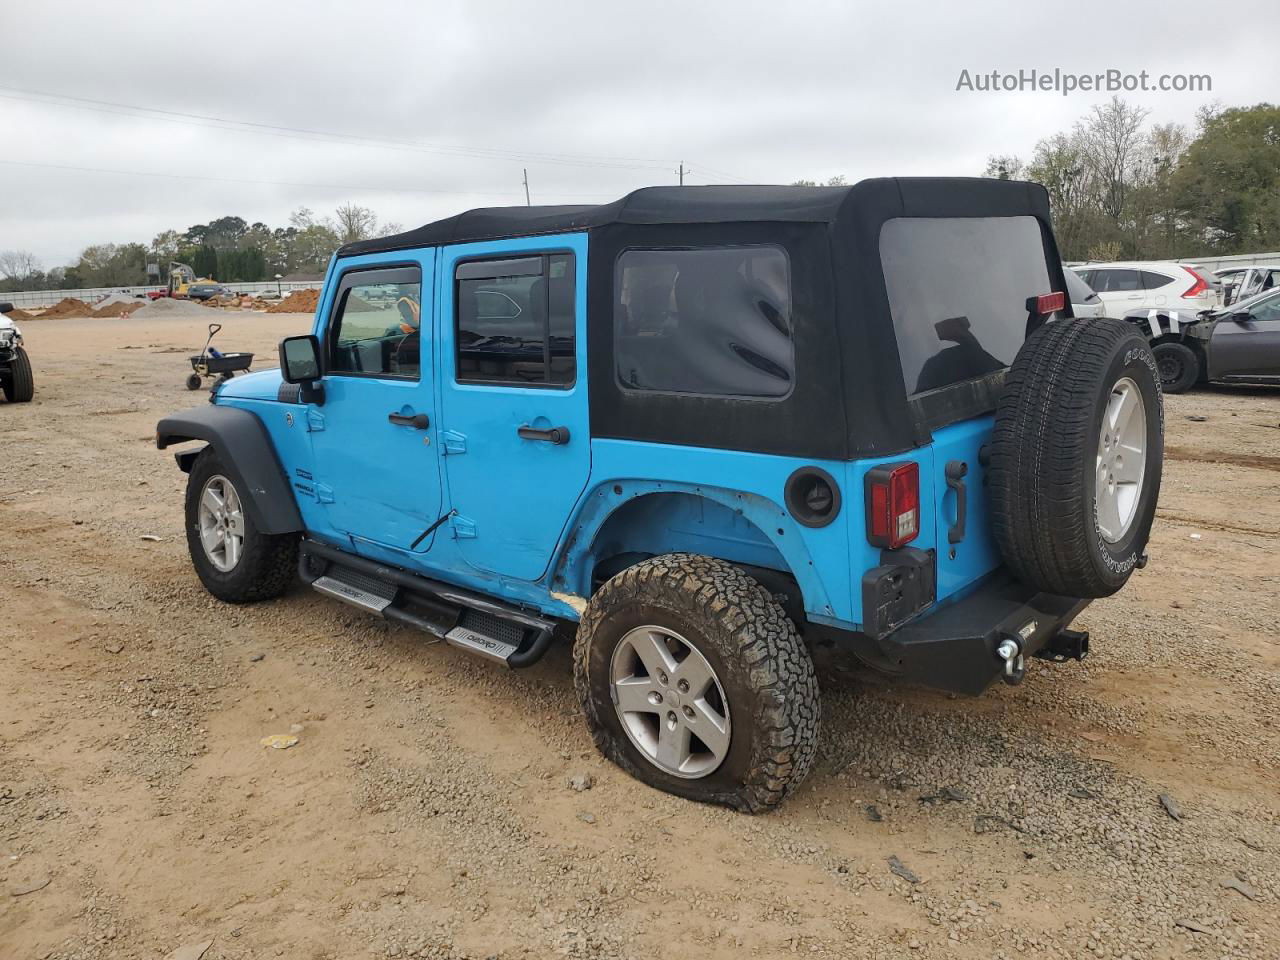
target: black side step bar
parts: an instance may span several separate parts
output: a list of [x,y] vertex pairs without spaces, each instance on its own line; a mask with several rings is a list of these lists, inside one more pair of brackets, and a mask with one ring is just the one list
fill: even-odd
[[[544,656],[551,644],[557,621],[502,603],[478,593],[376,562],[310,539],[301,540],[299,562],[302,580],[321,592],[392,620],[410,625],[462,648],[518,669],[532,665]],[[494,635],[503,623],[519,628],[525,637],[516,644]],[[409,607],[423,608],[422,614]]]

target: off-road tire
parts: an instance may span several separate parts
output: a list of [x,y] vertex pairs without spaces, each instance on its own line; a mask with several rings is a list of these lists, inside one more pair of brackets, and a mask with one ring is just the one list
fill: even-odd
[[1184,344],[1175,342],[1167,342],[1153,346],[1153,353],[1155,357],[1163,391],[1170,394],[1178,394],[1187,391],[1198,382],[1200,375],[1200,362],[1196,353]]
[[[1127,323],[1106,318],[1061,320],[1045,324],[1024,343],[1007,376],[992,435],[989,483],[995,537],[1007,566],[1022,582],[1049,593],[1082,598],[1106,597],[1120,590],[1144,555],[1154,517],[1162,470],[1164,423],[1161,388],[1155,360],[1147,341]],[[1124,377],[1134,381],[1143,400],[1146,423],[1146,466],[1133,519],[1119,542],[1109,544],[1101,534],[1096,516],[1095,474],[1102,417],[1115,384]]]
[[[230,603],[246,603],[276,598],[286,592],[293,582],[298,565],[298,536],[294,534],[267,535],[259,532],[248,509],[244,509],[244,535],[241,558],[234,568],[225,572],[216,568],[206,555],[200,537],[198,513],[199,498],[206,482],[217,474],[235,483],[220,454],[209,445],[195,458],[188,480],[185,505],[186,535],[192,562],[203,585],[214,597]],[[242,504],[247,504],[247,490],[236,487]]]
[[[667,554],[643,561],[616,574],[593,596],[579,626],[574,651],[575,686],[596,746],[602,754],[638,779],[661,790],[697,801],[723,804],[745,812],[760,812],[777,805],[805,778],[815,758],[820,712],[819,692],[812,660],[793,623],[767,590],[741,570],[722,560],[690,554]],[[645,623],[670,627],[708,659],[723,686],[730,717],[730,746],[722,764],[702,779],[684,779],[664,772],[639,751],[624,731],[611,697],[610,663],[615,647],[628,631]]]
[[23,403],[32,401],[34,394],[33,374],[29,358],[24,348],[15,346],[9,373],[0,378],[0,385],[8,401],[12,403]]

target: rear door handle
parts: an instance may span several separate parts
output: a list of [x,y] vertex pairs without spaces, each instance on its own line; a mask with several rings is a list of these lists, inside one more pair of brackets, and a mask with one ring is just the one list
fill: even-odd
[[968,467],[966,462],[958,460],[948,461],[945,467],[945,479],[947,487],[955,491],[956,495],[956,521],[949,529],[948,538],[949,543],[956,544],[963,540],[966,532],[967,510],[967,495],[966,486],[963,478],[967,475]]
[[388,415],[388,421],[393,424],[412,427],[416,429],[427,429],[430,425],[430,421],[427,414],[404,415],[399,413],[393,412]]
[[518,427],[517,432],[518,436],[524,439],[541,441],[559,445],[568,444],[570,437],[569,428],[564,426],[553,427],[545,429],[535,428],[526,424]]

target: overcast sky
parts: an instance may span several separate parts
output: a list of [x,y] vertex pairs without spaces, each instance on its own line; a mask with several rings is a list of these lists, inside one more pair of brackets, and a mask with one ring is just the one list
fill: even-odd
[[637,186],[676,182],[676,164],[685,161],[689,183],[788,182],[802,177],[979,174],[989,153],[1029,154],[1038,139],[1067,127],[1107,93],[957,93],[961,70],[1134,71],[1211,74],[1213,93],[1130,93],[1159,122],[1193,123],[1196,109],[1211,101],[1240,106],[1280,98],[1275,0],[1244,0],[1223,8],[1177,0],[1061,4],[918,2],[841,3],[560,0],[553,2],[300,2],[220,0],[202,4],[0,1],[0,249],[31,249],[47,267],[71,262],[91,242],[149,241],[157,232],[232,214],[278,226],[300,205],[324,214],[346,200],[370,206],[384,219],[412,226],[471,207],[523,203],[522,169],[527,167],[533,203],[606,202]]

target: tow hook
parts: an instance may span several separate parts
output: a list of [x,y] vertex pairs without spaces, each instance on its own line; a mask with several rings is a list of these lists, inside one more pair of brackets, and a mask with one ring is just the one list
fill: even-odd
[[1089,633],[1085,631],[1079,631],[1064,629],[1058,632],[1042,649],[1034,655],[1039,658],[1061,663],[1070,660],[1081,661],[1087,657],[1089,650]]
[[1000,641],[996,649],[996,654],[1004,663],[1004,669],[1000,678],[1008,685],[1015,686],[1023,681],[1025,674],[1025,666],[1021,643],[1016,638],[1008,637]]

